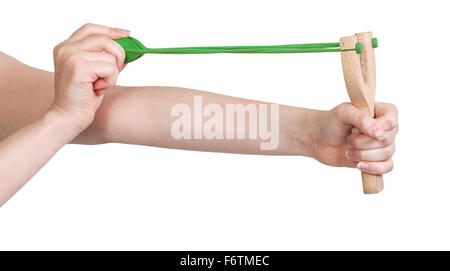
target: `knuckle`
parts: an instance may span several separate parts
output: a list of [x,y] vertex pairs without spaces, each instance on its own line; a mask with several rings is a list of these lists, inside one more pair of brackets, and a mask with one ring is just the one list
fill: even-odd
[[349,102],[346,102],[342,103],[337,107],[340,112],[344,112],[348,110],[350,110],[348,109],[352,106]]
[[344,107],[347,108],[353,106],[351,103],[347,102],[344,102],[340,104],[340,107]]
[[60,48],[60,44],[56,45],[53,49],[53,56],[57,56],[61,47]]
[[94,24],[92,23],[88,23],[84,24],[81,28],[81,29],[86,30],[90,30],[94,28]]
[[53,54],[55,58],[61,57],[63,54],[64,56],[64,54],[66,50],[66,46],[64,42],[62,42],[55,46],[53,50]]
[[381,147],[387,147],[393,144],[394,140],[391,138],[394,137],[390,134],[389,134],[382,140],[381,141]]
[[390,116],[388,120],[390,127],[395,128],[397,124],[397,120],[396,119],[394,116]]
[[336,107],[335,106],[334,112],[335,110],[336,115],[339,119],[343,119],[346,111],[350,108],[348,107],[352,105],[351,104],[347,102],[343,103],[342,103]]

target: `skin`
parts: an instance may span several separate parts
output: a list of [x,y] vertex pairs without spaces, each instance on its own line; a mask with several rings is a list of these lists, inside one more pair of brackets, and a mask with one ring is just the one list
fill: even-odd
[[225,108],[225,104],[260,104],[264,102],[236,98],[197,90],[174,87],[128,87],[115,85],[118,75],[125,67],[124,63],[125,54],[122,48],[112,40],[127,37],[130,31],[87,23],[75,32],[65,41],[57,45],[54,50],[55,73],[39,70],[25,65],[0,51],[0,76],[7,79],[0,81],[0,206],[16,193],[32,176],[41,169],[61,147],[68,143],[85,144],[100,144],[112,142],[192,150],[253,154],[296,155],[311,157],[326,165],[343,167],[357,167],[362,171],[375,174],[385,174],[393,169],[392,156],[395,150],[395,138],[398,131],[397,109],[394,105],[386,103],[375,103],[375,119],[348,103],[344,103],[328,111],[323,111],[280,105],[279,112],[280,140],[276,150],[260,150],[261,139],[243,139],[239,140],[221,139],[174,140],[171,134],[171,126],[176,118],[170,115],[173,104],[183,103],[193,106],[194,96],[202,96],[203,104],[214,103]]

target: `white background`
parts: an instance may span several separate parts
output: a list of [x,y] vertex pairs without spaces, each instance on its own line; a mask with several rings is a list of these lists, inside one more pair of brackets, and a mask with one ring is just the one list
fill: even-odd
[[[449,34],[448,3],[444,1],[132,1],[78,1],[2,1],[0,21],[0,50],[32,66],[53,71],[52,48],[84,23],[90,22],[131,29],[132,35],[151,47],[278,44],[338,41],[340,37],[371,30],[379,40],[380,46],[376,51],[377,65],[377,100],[395,103],[401,112],[394,171],[385,176],[385,190],[379,195],[363,195],[359,171],[352,169],[326,167],[312,159],[300,157],[257,156],[194,152],[115,144],[96,146],[66,145],[28,184],[0,209],[0,250],[49,249],[134,250],[377,250],[450,249],[450,192],[448,135],[449,131]],[[190,87],[229,95],[303,107],[329,109],[347,100],[339,53],[322,54],[252,55],[148,55],[128,66],[119,79],[119,85],[164,85]]]

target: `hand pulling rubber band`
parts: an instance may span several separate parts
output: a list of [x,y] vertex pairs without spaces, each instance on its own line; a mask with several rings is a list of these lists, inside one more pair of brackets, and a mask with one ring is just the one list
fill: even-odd
[[[376,38],[373,38],[371,32],[358,33],[353,36],[341,38],[339,43],[321,43],[299,44],[276,45],[260,46],[228,46],[194,47],[158,48],[148,48],[136,39],[131,37],[116,40],[123,48],[126,54],[125,63],[133,62],[141,57],[145,54],[204,54],[227,53],[257,54],[288,53],[311,53],[334,52],[340,52],[343,71],[346,87],[351,101],[354,106],[374,116],[375,86],[376,77],[374,48],[378,48],[378,42]],[[362,172],[363,191],[366,195],[380,192],[384,188],[383,175],[374,175]]]

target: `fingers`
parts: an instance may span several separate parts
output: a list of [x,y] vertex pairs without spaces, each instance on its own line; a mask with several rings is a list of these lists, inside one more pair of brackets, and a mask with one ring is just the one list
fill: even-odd
[[398,110],[395,105],[388,103],[376,103],[375,106],[375,112],[376,120],[385,131],[388,131],[396,129],[398,130]]
[[[94,90],[103,90],[103,91],[107,89],[115,84],[119,73],[118,69],[116,65],[109,62],[89,62],[89,68],[92,74],[95,74],[95,81],[92,82]],[[100,95],[97,91],[96,94]]]
[[87,38],[88,36],[95,35],[102,35],[114,40],[114,39],[118,39],[126,37],[129,35],[129,31],[127,30],[122,29],[118,28],[113,28],[101,25],[89,23],[84,25],[76,31],[69,37],[68,41],[73,42],[81,40]]
[[388,160],[381,162],[360,162],[357,164],[357,168],[364,172],[377,175],[382,175],[392,171],[394,165],[392,159],[388,159]]
[[104,46],[102,45],[98,45],[98,39],[93,36],[85,40],[81,41],[76,45],[80,47],[74,49],[74,45],[69,45],[70,49],[64,49],[68,47],[64,47],[58,48],[56,55],[59,60],[57,61],[58,65],[64,65],[80,80],[86,83],[92,83],[92,87],[96,95],[98,96],[102,95],[105,91],[116,83],[119,71],[119,70],[123,69],[123,65],[118,66],[116,57],[112,54],[103,52],[99,50],[97,52],[85,51],[83,50],[90,49],[101,48],[106,48],[105,51],[117,54],[117,49],[108,46],[109,39],[105,37],[107,41]]
[[385,131],[389,131],[395,129],[397,126],[397,120],[395,116],[388,114],[387,114],[380,117],[377,117],[376,120]]
[[398,115],[398,111],[397,107],[393,104],[387,103],[377,102],[376,101],[374,111],[375,109],[375,114],[376,118],[378,118],[385,115],[389,115],[397,119]]
[[353,126],[351,130],[351,134],[347,137],[348,143],[352,148],[346,151],[345,155],[349,161],[354,162],[361,171],[373,174],[383,174],[389,172],[393,169],[393,162],[391,158],[395,151],[395,138],[398,131],[398,111],[395,105],[387,103],[376,103],[375,108],[375,119],[369,115],[359,110],[349,103],[345,103],[337,107],[337,116],[340,120]]
[[337,117],[342,121],[349,124],[354,126],[367,135],[375,139],[381,140],[384,139],[384,132],[380,124],[368,114],[358,109],[350,103],[344,103],[336,108]]
[[397,133],[397,129],[394,129],[387,132],[385,132],[385,136],[383,140],[377,140],[360,133],[352,133],[352,134],[348,136],[348,143],[352,146],[357,149],[364,149],[364,150],[380,148],[386,147],[393,144],[395,142],[395,138]]
[[93,84],[94,86],[94,90],[96,95],[98,96],[102,96],[108,89],[111,86],[109,82],[104,79],[99,79]]
[[103,53],[83,52],[69,58],[69,61],[74,61],[79,67],[76,69],[82,70],[83,74],[90,75],[85,82],[93,83],[93,88],[98,96],[100,95],[110,87],[114,85],[117,80],[119,70],[116,64],[115,57],[109,54]]
[[391,158],[393,155],[395,151],[395,144],[393,144],[386,147],[382,148],[366,150],[354,149],[347,150],[346,155],[347,159],[354,161],[364,161],[375,162],[384,161]]
[[381,175],[385,174],[392,171],[394,165],[391,157],[395,151],[395,146],[380,149],[359,151],[360,150],[347,150],[346,155],[347,159],[352,163],[356,163],[356,166],[360,171],[372,174]]
[[72,44],[75,47],[81,50],[91,52],[105,52],[112,55],[116,58],[117,67],[121,68],[124,63],[125,57],[125,52],[123,48],[116,42],[105,36],[99,35],[93,35]]
[[392,157],[395,152],[395,130],[391,130],[390,133],[384,141],[378,141],[373,139],[362,134],[353,134],[350,136],[352,144],[356,145],[359,147],[347,150],[345,155],[349,161],[358,162],[357,167],[364,172],[381,175],[390,172],[393,168],[393,164]]

